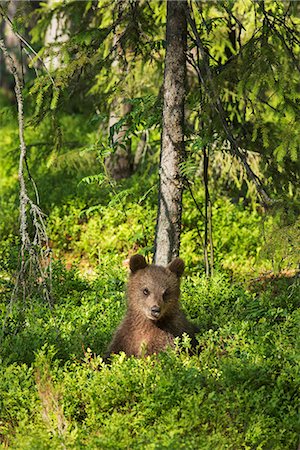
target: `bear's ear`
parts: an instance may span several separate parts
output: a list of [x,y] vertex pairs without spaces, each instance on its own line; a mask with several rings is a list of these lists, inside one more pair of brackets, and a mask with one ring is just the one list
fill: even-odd
[[144,269],[146,266],[147,268],[147,263],[144,257],[144,256],[137,254],[130,258],[129,264],[131,272],[134,273],[141,269]]
[[167,269],[176,274],[179,279],[182,275],[184,271],[184,261],[180,258],[176,257],[178,258],[176,258],[168,264]]

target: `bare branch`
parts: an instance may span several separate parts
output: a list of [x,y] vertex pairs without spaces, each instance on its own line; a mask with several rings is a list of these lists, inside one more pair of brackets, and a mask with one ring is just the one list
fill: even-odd
[[[21,239],[20,262],[20,270],[18,274],[12,299],[17,293],[21,285],[23,292],[23,297],[26,299],[27,287],[31,282],[30,277],[26,281],[26,275],[28,271],[28,267],[33,269],[34,274],[34,283],[40,283],[43,287],[43,294],[51,306],[51,293],[46,281],[48,268],[51,272],[49,257],[51,251],[44,221],[44,215],[38,206],[34,204],[28,195],[24,175],[24,169],[27,165],[26,158],[26,154],[27,150],[24,135],[24,112],[22,90],[22,83],[19,77],[17,69],[13,60],[8,52],[3,40],[0,40],[0,48],[4,55],[8,70],[13,75],[15,82],[15,90],[18,112],[18,119],[20,146],[20,153],[18,175],[20,187],[20,233]],[[31,240],[28,229],[28,211],[32,221],[34,232],[34,238]],[[38,196],[35,184],[30,176],[32,182],[38,199]]]

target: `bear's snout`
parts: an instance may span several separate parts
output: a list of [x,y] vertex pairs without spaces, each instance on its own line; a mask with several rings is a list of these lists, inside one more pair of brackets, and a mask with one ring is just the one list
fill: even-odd
[[160,314],[161,310],[160,307],[155,305],[156,306],[151,307],[151,314],[154,318],[158,318]]

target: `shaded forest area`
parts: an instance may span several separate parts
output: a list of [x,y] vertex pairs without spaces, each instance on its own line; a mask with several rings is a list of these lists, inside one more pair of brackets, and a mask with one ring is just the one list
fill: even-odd
[[[251,0],[197,1],[116,0],[23,2],[0,1],[0,316],[0,448],[27,449],[88,448],[111,449],[299,449],[300,335],[300,289],[299,104],[300,2]],[[126,309],[126,284],[129,258],[137,252],[145,256],[148,262],[164,265],[180,254],[186,266],[181,286],[181,305],[188,319],[199,328],[197,353],[190,354],[191,341],[187,335],[175,339],[175,348],[144,358],[126,358],[125,354],[114,355],[109,365],[101,359]]]

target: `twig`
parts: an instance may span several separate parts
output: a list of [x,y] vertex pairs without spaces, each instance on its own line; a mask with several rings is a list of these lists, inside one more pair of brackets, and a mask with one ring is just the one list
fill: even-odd
[[221,5],[230,17],[238,24],[239,28],[244,29],[242,30],[246,31],[245,27],[243,25],[240,21],[226,5],[222,0]]
[[[284,38],[281,34],[276,28],[273,21],[273,23],[272,24],[269,18],[269,16],[266,10],[264,5],[264,1],[262,1],[258,4],[260,4],[264,17],[269,26],[274,32],[280,40],[288,53],[292,59],[295,66],[300,73],[300,66],[298,61],[293,51],[287,44]],[[296,41],[297,45],[298,43],[298,38]],[[293,33],[293,37],[294,39],[294,35]],[[288,31],[292,34],[289,30]]]
[[31,177],[31,173],[29,169],[27,158],[25,158],[25,163],[28,175],[29,178],[33,186],[35,193],[36,197],[36,201],[38,205],[40,203],[39,200],[39,196],[36,184],[32,176]]

